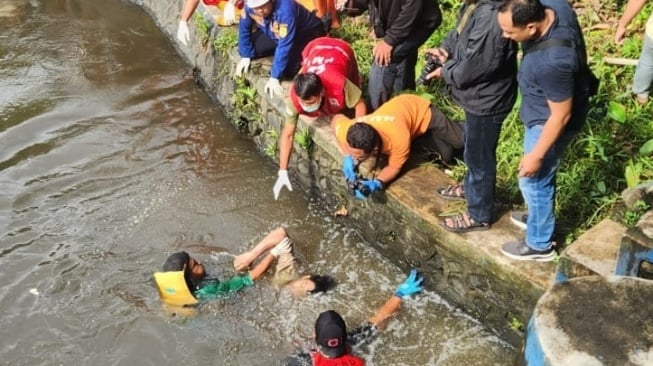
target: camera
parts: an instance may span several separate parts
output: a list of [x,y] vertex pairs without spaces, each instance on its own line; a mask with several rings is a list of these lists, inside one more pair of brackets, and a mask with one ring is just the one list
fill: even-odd
[[354,180],[347,180],[347,184],[348,188],[352,194],[356,194],[355,193],[357,189],[363,196],[368,197],[371,193],[370,188],[363,184],[363,180],[359,177],[358,177]]
[[438,68],[442,67],[443,65],[437,57],[427,53],[425,56],[425,63],[423,68],[419,76],[416,81],[416,85],[422,85],[428,82],[428,81],[426,76]]

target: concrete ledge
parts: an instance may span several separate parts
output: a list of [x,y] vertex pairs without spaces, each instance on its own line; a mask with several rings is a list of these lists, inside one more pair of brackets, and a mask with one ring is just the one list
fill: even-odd
[[653,296],[653,282],[638,278],[613,276],[607,277],[589,276],[558,283],[545,293],[537,304],[529,325],[524,354],[527,366],[607,365],[653,365],[653,333],[651,329],[653,310],[648,300]]
[[592,275],[607,276],[611,276],[615,274],[617,254],[619,249],[619,244],[626,230],[624,226],[609,219],[605,219],[579,237],[574,244],[564,251],[559,260],[556,276],[556,282],[561,282],[572,278]]

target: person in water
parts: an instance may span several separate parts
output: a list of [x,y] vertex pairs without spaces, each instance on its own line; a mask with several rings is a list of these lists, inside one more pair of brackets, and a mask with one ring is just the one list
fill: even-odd
[[[336,285],[335,280],[331,277],[326,275],[308,274],[301,274],[298,269],[296,259],[292,252],[281,252],[278,258],[275,270],[275,283],[282,289],[289,292],[295,297],[299,297],[328,291]],[[275,247],[278,243],[287,242],[292,242],[283,226],[272,231],[251,250],[237,256],[234,260],[234,268],[238,271],[244,271],[248,269],[255,260],[268,250]]]
[[[173,253],[166,260],[163,266],[163,271],[154,274],[156,285],[163,302],[169,305],[186,307],[198,304],[200,300],[208,300],[218,298],[243,289],[252,285],[265,274],[276,258],[277,260],[276,272],[277,282],[296,296],[327,291],[335,285],[335,281],[331,277],[312,274],[301,276],[297,274],[294,256],[292,254],[292,242],[283,228],[277,228],[271,232],[264,238],[251,250],[237,256],[234,261],[235,270],[247,272],[224,280],[219,280],[215,278],[207,278],[204,265],[184,251]],[[250,270],[249,268],[258,257],[263,257]]]
[[399,285],[394,293],[366,324],[348,332],[345,322],[338,312],[331,310],[321,312],[315,323],[314,334],[314,343],[296,350],[295,353],[285,359],[283,364],[287,366],[360,366],[365,365],[365,360],[351,353],[351,348],[367,343],[374,339],[385,324],[400,308],[403,300],[422,291],[422,284],[423,278],[418,276],[417,270],[411,270],[409,277]]

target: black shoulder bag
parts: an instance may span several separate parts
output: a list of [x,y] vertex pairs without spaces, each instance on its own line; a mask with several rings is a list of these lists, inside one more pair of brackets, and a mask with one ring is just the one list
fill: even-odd
[[[530,53],[552,47],[567,47],[571,48],[575,50],[576,49],[575,45],[572,41],[563,39],[550,39],[539,43],[523,51],[523,57]],[[593,72],[590,68],[587,62],[581,57],[579,57],[581,63],[581,67],[584,73],[587,75],[589,96],[593,96],[597,94],[600,85],[600,81]]]

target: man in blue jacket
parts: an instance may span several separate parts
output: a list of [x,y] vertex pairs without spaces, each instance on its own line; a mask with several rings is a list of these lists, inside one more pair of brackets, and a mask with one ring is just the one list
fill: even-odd
[[456,27],[449,32],[439,48],[427,50],[428,55],[437,58],[442,66],[434,70],[427,78],[441,78],[447,86],[453,99],[462,107],[465,113],[464,152],[464,161],[468,169],[463,183],[442,186],[436,190],[436,194],[445,200],[467,200],[467,211],[443,219],[441,225],[449,231],[460,233],[489,229],[493,218],[496,175],[496,150],[503,122],[512,109],[517,95],[517,46],[515,42],[502,36],[502,30],[498,24],[497,11],[503,0],[464,0],[459,12]]
[[279,79],[295,76],[301,65],[301,53],[307,43],[314,39],[325,35],[324,26],[320,19],[294,0],[247,0],[242,19],[239,23],[239,52],[241,59],[236,68],[236,76],[241,76],[249,70],[251,59],[269,56],[273,55],[273,60],[270,79],[265,86],[265,92],[271,95],[280,94],[282,90]]

